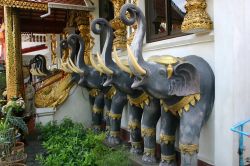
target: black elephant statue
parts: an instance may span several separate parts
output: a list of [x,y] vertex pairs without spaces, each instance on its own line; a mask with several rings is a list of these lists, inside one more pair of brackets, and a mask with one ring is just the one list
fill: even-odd
[[[106,78],[106,75],[101,73],[101,72],[96,70],[90,66],[85,64],[84,59],[84,40],[78,34],[72,34],[67,37],[67,40],[62,40],[60,45],[62,49],[71,48],[71,54],[69,58],[66,63],[66,66],[72,73],[74,81],[79,85],[86,88],[89,92],[89,97],[92,113],[92,124],[93,130],[97,133],[101,131],[101,127],[103,119],[103,109],[105,109],[107,113],[109,112],[112,98],[115,90],[113,87],[103,87],[102,85]],[[106,120],[106,130],[109,130],[109,120]],[[79,48],[78,52],[76,51],[79,44]]]
[[[180,58],[169,56],[150,57],[149,61],[145,61],[142,55],[142,51],[143,39],[145,35],[145,18],[141,10],[133,4],[124,4],[120,11],[120,19],[127,25],[132,25],[136,20],[138,27],[135,36],[131,44],[128,48],[129,66],[134,75],[136,75],[132,87],[136,89],[141,88],[154,97],[160,99],[162,104],[160,136],[161,148],[161,161],[160,165],[176,165],[175,148],[175,136],[176,128],[179,127],[179,147],[181,154],[181,166],[193,166],[197,165],[197,155],[199,148],[199,138],[202,127],[211,113],[213,108],[215,91],[215,80],[213,71],[207,62],[200,57],[193,55]],[[128,11],[131,17],[126,16]]]
[[[142,147],[141,132],[144,137],[144,161],[151,162],[155,162],[155,154],[154,156],[156,141],[155,134],[155,130],[157,122],[160,116],[160,104],[158,99],[155,99],[147,95],[144,91],[140,90],[135,90],[131,88],[134,78],[133,74],[127,65],[118,56],[115,47],[114,50],[114,57],[115,61],[113,61],[112,56],[112,50],[113,40],[114,36],[113,31],[110,25],[106,20],[102,18],[98,18],[93,21],[91,25],[91,30],[96,34],[100,34],[101,31],[104,31],[106,35],[106,41],[104,48],[105,52],[102,52],[102,57],[98,56],[99,63],[108,76],[108,77],[103,86],[107,86],[111,84],[119,91],[127,96],[129,115],[129,120],[128,127],[130,131],[130,140],[132,145],[131,152],[135,154],[139,154],[142,153]],[[119,132],[120,130],[120,121],[116,117],[121,117],[123,106],[119,105],[120,109],[111,109],[111,126],[112,131]],[[143,115],[142,132],[141,131],[141,123],[142,113]],[[98,30],[96,27],[97,23],[100,27]],[[116,116],[113,117],[114,113]]]
[[29,66],[30,70],[30,74],[34,76],[43,77],[50,75],[52,72],[47,69],[46,63],[46,59],[44,55],[39,54],[37,55],[33,58],[30,61]]

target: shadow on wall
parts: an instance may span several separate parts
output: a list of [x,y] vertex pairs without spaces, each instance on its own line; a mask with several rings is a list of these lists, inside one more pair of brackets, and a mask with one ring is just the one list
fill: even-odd
[[62,105],[58,107],[56,113],[55,111],[54,120],[55,120],[59,122],[65,118],[66,117],[67,117],[71,118],[74,122],[78,122],[84,124],[85,127],[91,127],[91,112],[90,108],[88,92],[86,89],[76,85],[74,86],[73,86],[71,90],[68,98]]

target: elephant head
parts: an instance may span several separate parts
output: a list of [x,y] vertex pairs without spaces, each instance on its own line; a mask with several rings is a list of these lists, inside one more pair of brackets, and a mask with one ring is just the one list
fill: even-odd
[[[199,75],[195,66],[184,59],[177,58],[170,56],[166,56],[154,58],[151,58],[151,61],[145,61],[142,55],[142,48],[146,25],[145,24],[145,18],[142,12],[139,8],[134,5],[130,4],[125,4],[121,9],[120,13],[120,17],[123,22],[127,25],[132,25],[137,21],[138,27],[133,40],[131,46],[127,46],[128,52],[128,56],[130,68],[136,77],[132,86],[134,88],[142,87],[147,93],[157,98],[167,98],[171,96],[186,96],[191,94],[195,94],[200,92],[200,80]],[[127,18],[126,12],[129,12],[131,18]]]
[[72,34],[68,36],[67,41],[71,48],[74,48],[77,42],[78,44],[79,42],[79,52],[78,50],[76,57],[77,55],[76,65],[79,69],[81,71],[80,76],[81,77],[78,83],[79,85],[86,86],[89,88],[93,88],[102,89],[104,81],[106,78],[106,76],[101,74],[101,73],[92,67],[86,64],[84,60],[84,42],[83,38],[78,35],[74,34]]
[[[97,56],[99,64],[104,72],[109,76],[104,84],[104,86],[106,86],[112,84],[118,89],[123,92],[129,94],[131,94],[135,92],[131,87],[131,86],[133,82],[132,73],[129,68],[122,63],[119,58],[116,52],[116,48],[114,48],[114,55],[116,62],[116,63],[113,61],[112,56],[112,49],[114,36],[113,31],[108,21],[102,18],[98,18],[93,21],[91,25],[91,29],[94,34],[99,34],[103,31],[106,35],[106,38],[101,57],[98,53]],[[99,25],[99,28],[97,28],[97,25]]]

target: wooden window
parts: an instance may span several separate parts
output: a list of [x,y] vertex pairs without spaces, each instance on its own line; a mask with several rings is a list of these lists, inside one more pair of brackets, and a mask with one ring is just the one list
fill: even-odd
[[145,0],[146,6],[146,14],[147,30],[147,34],[146,36],[147,42],[152,42],[167,39],[176,37],[184,35],[186,35],[181,32],[181,25],[184,17],[186,13],[184,6],[186,2],[186,0]]

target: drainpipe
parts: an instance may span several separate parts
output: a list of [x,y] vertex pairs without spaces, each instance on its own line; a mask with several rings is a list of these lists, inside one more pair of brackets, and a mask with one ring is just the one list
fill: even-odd
[[40,16],[42,18],[44,18],[50,15],[51,13],[51,9],[54,8],[60,9],[73,10],[77,10],[92,11],[95,9],[94,5],[87,0],[85,0],[85,2],[86,6],[80,5],[65,4],[61,3],[57,3],[49,2],[48,5],[48,13],[45,14]]

